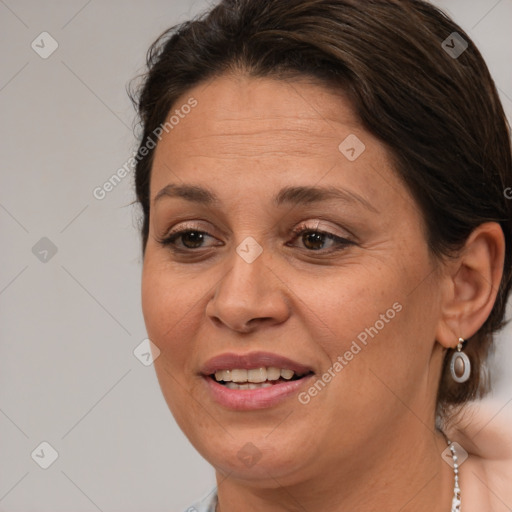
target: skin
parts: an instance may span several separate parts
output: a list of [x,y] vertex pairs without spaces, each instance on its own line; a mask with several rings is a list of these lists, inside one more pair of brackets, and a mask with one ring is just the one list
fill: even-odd
[[[448,262],[435,260],[428,251],[422,215],[404,184],[394,172],[386,148],[360,125],[346,98],[308,80],[289,82],[238,75],[224,75],[192,89],[175,104],[176,109],[193,96],[199,103],[174,129],[164,134],[156,149],[151,181],[150,231],[143,265],[142,306],[149,337],[162,352],[154,364],[163,394],[176,420],[193,445],[216,468],[220,511],[274,511],[330,510],[443,512],[450,511],[454,472],[439,456],[447,444],[434,427],[435,399],[445,347],[455,347],[459,336],[467,338],[479,329],[491,311],[501,277],[504,249],[503,235],[497,224],[485,223],[474,232],[460,256]],[[230,411],[213,401],[198,371],[208,359],[224,352],[270,351],[310,366],[319,378],[367,327],[373,326],[396,302],[403,308],[306,406],[293,397],[276,406],[258,411]],[[270,199],[283,187],[293,185],[337,186],[361,195],[372,207],[338,199],[309,204],[273,206]],[[220,197],[220,205],[208,206],[169,196],[154,202],[156,194],[169,183],[206,186]],[[182,255],[159,243],[169,230],[183,226],[208,233],[201,246]],[[315,245],[305,236],[294,236],[291,230],[303,223],[354,242],[328,254],[337,245],[328,239]],[[349,161],[337,147],[351,133],[365,144],[365,151],[354,161]],[[234,250],[250,235],[264,250],[254,262],[248,263]],[[248,468],[236,455],[250,441],[262,457]],[[464,473],[461,467],[461,487],[464,494]],[[183,249],[183,238],[175,242]]]

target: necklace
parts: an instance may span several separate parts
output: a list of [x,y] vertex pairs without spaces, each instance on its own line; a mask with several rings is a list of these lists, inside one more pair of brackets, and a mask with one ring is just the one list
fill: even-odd
[[[454,478],[454,485],[453,496],[452,501],[451,512],[461,512],[461,491],[459,485],[459,470],[458,459],[455,447],[453,443],[444,435],[444,432],[442,432],[446,440],[451,452],[453,462]],[[215,512],[220,512],[218,501],[215,508]]]

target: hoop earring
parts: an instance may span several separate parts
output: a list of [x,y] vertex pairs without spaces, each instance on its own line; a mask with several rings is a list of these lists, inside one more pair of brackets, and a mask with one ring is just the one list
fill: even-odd
[[460,350],[462,350],[462,346],[465,340],[463,338],[459,338],[459,342],[456,348],[456,352],[453,353],[450,364],[450,369],[451,375],[454,381],[458,383],[466,382],[469,378],[471,373],[471,364],[469,359],[467,355]]

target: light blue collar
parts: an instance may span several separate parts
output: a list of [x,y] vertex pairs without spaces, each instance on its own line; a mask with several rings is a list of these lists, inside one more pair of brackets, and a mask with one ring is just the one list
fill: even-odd
[[184,512],[214,512],[217,504],[217,489],[216,487],[211,491],[202,499],[186,509]]

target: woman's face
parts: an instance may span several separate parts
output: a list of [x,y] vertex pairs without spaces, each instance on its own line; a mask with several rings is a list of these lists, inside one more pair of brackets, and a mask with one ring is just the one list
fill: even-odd
[[154,363],[163,394],[177,422],[200,453],[220,471],[255,482],[271,475],[281,483],[299,481],[330,467],[342,468],[345,459],[353,465],[370,463],[365,453],[379,454],[389,446],[386,440],[424,430],[433,418],[442,351],[435,339],[440,317],[441,285],[428,252],[421,215],[410,194],[392,169],[385,147],[360,126],[347,100],[313,83],[225,76],[192,89],[172,107],[176,118],[157,146],[151,177],[150,228],[143,269],[142,300],[148,335],[162,352]]

